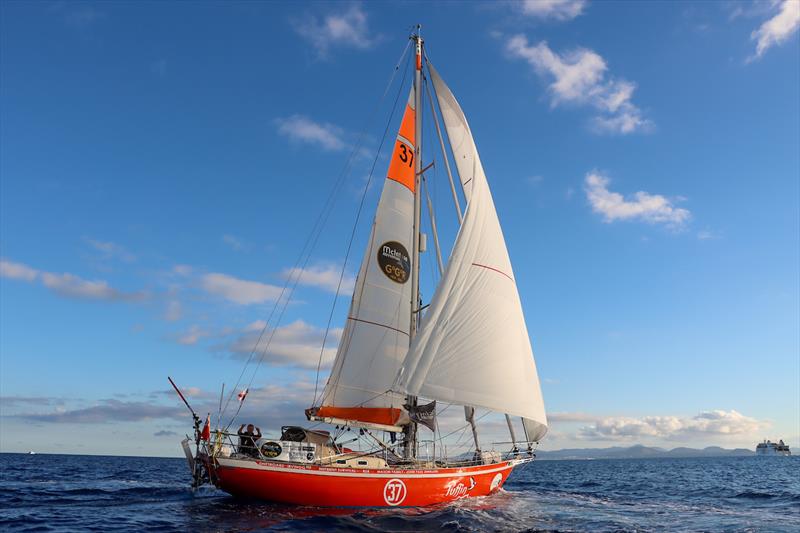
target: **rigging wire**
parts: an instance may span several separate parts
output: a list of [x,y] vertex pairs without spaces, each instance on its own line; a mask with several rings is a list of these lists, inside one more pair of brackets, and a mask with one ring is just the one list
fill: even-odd
[[[321,347],[320,354],[316,371],[314,399],[311,406],[316,406],[317,399],[320,369],[326,341],[329,334],[330,329],[347,264],[355,237],[366,197],[372,181],[375,169],[379,156],[384,144],[393,118],[396,111],[398,102],[404,86],[408,70],[408,63],[404,69],[402,81],[399,86],[391,112],[384,129],[380,144],[373,160],[368,177],[367,182],[364,187],[361,197],[355,221],[354,222],[338,282]],[[410,61],[410,54],[407,61]]]
[[[276,311],[283,299],[284,305],[261,355],[250,379],[247,388],[251,385],[257,371],[265,356],[272,338],[289,301],[310,258],[325,224],[334,207],[336,198],[350,172],[355,156],[360,153],[361,147],[366,136],[367,125],[373,120],[395,80],[397,73],[412,43],[408,42],[405,47],[390,76],[382,95],[365,122],[355,144],[329,194],[304,244],[300,254],[292,269],[270,314],[255,343],[241,372],[225,403],[221,413],[225,413],[244,376],[248,366],[252,363],[254,357]],[[244,398],[239,405],[234,415],[226,428],[232,424],[244,404]],[[285,300],[284,296],[290,284],[293,284]]]

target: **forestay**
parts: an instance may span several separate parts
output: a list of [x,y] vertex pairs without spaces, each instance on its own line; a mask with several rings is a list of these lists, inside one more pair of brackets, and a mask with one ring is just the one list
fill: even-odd
[[465,405],[477,406],[522,417],[528,441],[539,441],[547,431],[547,421],[536,367],[511,264],[491,194],[469,126],[459,104],[429,62],[431,76],[467,200],[467,208],[449,261],[422,325],[400,369],[394,389],[412,395]]
[[347,320],[330,376],[325,388],[319,408],[309,410],[309,416],[334,422],[390,429],[409,422],[403,407],[404,395],[388,392],[408,349],[411,311],[411,274],[415,179],[413,158],[415,137],[414,90],[412,87],[378,206],[367,249],[360,267]]

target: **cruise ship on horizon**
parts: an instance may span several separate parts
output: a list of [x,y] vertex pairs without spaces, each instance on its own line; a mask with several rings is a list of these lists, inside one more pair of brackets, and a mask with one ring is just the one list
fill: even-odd
[[790,456],[791,454],[789,446],[785,444],[783,440],[780,440],[777,444],[768,440],[765,440],[756,446],[756,454],[762,456]]

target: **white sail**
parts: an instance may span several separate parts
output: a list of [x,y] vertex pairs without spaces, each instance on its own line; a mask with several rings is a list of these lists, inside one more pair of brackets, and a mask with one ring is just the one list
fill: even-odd
[[527,419],[525,426],[528,441],[538,441],[547,432],[547,421],[536,367],[511,264],[489,187],[467,121],[457,102],[436,71],[429,67],[468,203],[452,254],[419,332],[409,350],[398,376],[394,389],[413,395],[465,405],[477,406]]
[[460,106],[449,88],[444,82],[430,62],[427,62],[429,69],[449,141],[455,160],[458,173],[467,202],[471,200],[472,181],[478,171],[483,172],[478,153],[472,134],[465,116]]
[[366,251],[359,272],[346,324],[329,379],[324,390],[320,407],[309,412],[314,418],[355,425],[390,428],[409,422],[403,407],[405,399],[403,395],[389,392],[409,345],[412,290],[410,279],[411,272],[415,181],[413,159],[415,137],[414,92],[412,88],[395,146]]

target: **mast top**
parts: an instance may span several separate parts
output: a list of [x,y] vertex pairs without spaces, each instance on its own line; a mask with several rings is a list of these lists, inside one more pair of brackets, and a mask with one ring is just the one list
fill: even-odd
[[412,33],[410,39],[414,41],[416,45],[416,70],[421,72],[422,66],[422,48],[423,40],[421,36],[421,24],[417,24],[415,29],[417,33]]

